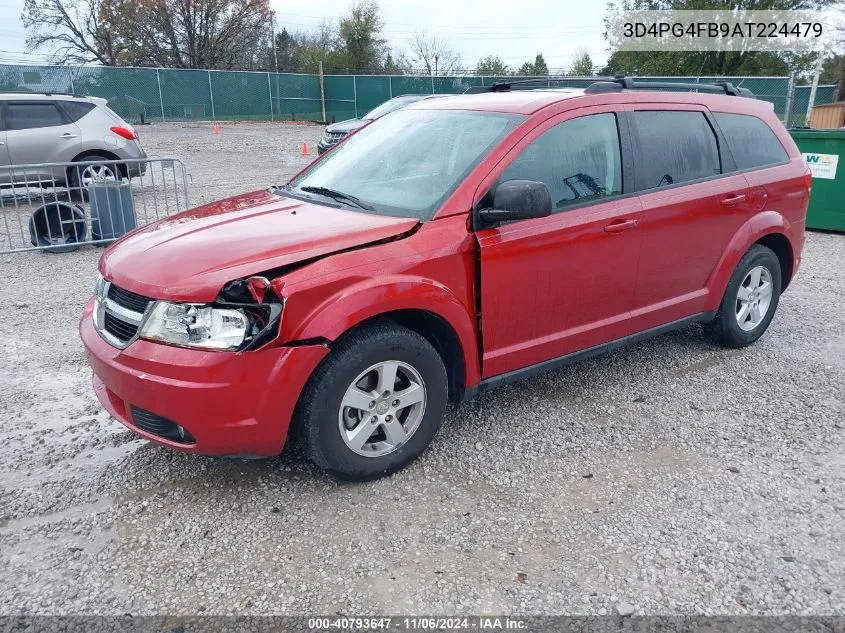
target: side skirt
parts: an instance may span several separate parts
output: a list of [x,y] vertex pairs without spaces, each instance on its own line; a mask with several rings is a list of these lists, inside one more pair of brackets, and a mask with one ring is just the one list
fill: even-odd
[[715,316],[715,311],[708,311],[689,316],[660,326],[582,350],[482,380],[475,388],[467,389],[464,395],[464,399],[468,399],[479,393],[487,391],[505,384],[529,378],[544,372],[572,364],[590,358],[626,347],[660,335],[674,331],[696,323],[705,323],[711,321]]

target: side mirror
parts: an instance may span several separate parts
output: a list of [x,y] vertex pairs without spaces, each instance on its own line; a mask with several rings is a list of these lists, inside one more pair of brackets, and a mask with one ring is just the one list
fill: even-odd
[[551,195],[545,183],[527,180],[510,180],[502,183],[495,190],[494,195],[493,208],[478,210],[478,218],[482,224],[488,226],[502,222],[550,216],[552,209]]

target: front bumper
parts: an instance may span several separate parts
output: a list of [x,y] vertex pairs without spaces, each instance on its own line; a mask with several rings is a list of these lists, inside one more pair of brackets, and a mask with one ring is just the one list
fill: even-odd
[[[329,350],[323,345],[284,347],[239,353],[192,350],[138,340],[122,350],[109,345],[95,330],[91,315],[93,298],[86,306],[78,328],[93,372],[94,390],[101,403],[113,417],[137,434],[151,441],[179,450],[210,455],[272,456],[282,452],[297,400],[308,378]],[[187,443],[172,440],[143,430],[135,424],[131,411],[134,406],[177,423],[187,430],[195,441]]]

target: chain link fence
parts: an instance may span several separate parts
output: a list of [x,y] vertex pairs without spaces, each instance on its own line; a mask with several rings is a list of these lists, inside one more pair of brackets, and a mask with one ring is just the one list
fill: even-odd
[[[322,85],[318,75],[259,72],[80,66],[28,66],[0,65],[0,91],[45,92],[65,92],[107,98],[110,107],[131,122],[173,121],[278,120],[334,121],[358,117],[392,97],[404,94],[461,94],[469,87],[489,85],[500,80],[539,79],[535,77],[324,75]],[[725,80],[750,90],[759,98],[771,102],[779,116],[792,125],[803,125],[806,116],[810,91],[810,86],[795,86],[790,100],[790,77],[649,77],[643,79],[700,83]],[[603,77],[566,77],[539,78],[550,87],[584,88]],[[815,104],[833,103],[837,92],[835,85],[818,86]]]

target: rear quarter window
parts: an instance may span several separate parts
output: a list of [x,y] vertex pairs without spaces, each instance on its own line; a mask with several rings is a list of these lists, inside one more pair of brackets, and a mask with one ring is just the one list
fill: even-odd
[[65,112],[72,122],[76,122],[95,108],[94,104],[88,102],[66,101],[60,102],[60,106]]
[[753,115],[718,113],[712,113],[725,138],[739,170],[753,169],[788,162],[789,156],[773,131],[765,122]]

